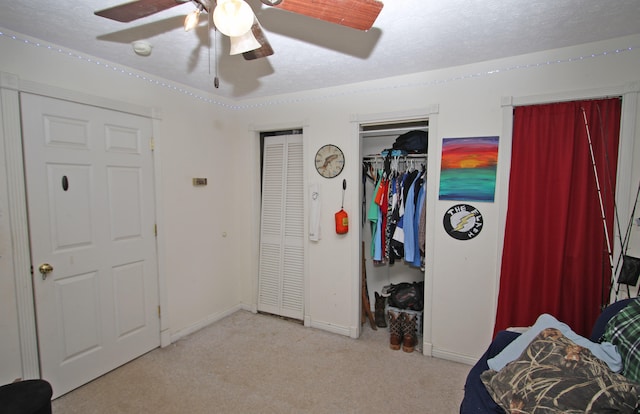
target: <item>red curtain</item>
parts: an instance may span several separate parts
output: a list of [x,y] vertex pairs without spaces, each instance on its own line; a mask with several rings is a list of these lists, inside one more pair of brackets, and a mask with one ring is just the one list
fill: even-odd
[[[621,107],[620,98],[517,107],[514,111],[514,120],[509,194],[495,332],[510,326],[531,326],[540,314],[549,313],[583,336],[588,336],[603,304],[607,304],[611,271],[605,232],[605,220],[611,247],[613,244],[614,201]],[[592,160],[583,110],[588,124],[595,164]],[[594,163],[598,174],[599,192],[595,180]],[[599,193],[605,212],[603,221]]]

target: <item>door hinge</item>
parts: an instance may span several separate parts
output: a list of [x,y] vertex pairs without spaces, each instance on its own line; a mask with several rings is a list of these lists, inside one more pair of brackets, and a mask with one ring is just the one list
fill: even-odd
[[150,150],[153,151],[155,150],[155,142],[153,137],[151,137],[150,140]]
[[157,308],[158,312],[158,316],[160,319],[161,315],[161,307],[159,304]]
[[157,224],[154,224],[154,236],[157,237],[158,233]]

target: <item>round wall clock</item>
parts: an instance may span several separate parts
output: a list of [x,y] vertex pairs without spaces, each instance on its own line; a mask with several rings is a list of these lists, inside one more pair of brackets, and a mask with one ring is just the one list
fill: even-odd
[[320,175],[326,178],[333,178],[340,174],[344,167],[345,160],[344,155],[341,149],[335,145],[329,144],[321,147],[317,152],[315,158],[315,167]]
[[468,240],[477,236],[483,228],[483,218],[480,212],[473,206],[465,204],[458,204],[447,210],[443,218],[443,225],[447,234],[456,239],[461,240]]

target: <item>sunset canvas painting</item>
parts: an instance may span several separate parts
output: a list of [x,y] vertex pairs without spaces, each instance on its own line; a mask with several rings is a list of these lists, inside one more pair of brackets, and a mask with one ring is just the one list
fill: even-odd
[[493,202],[495,194],[498,148],[498,137],[493,135],[488,137],[454,138],[443,138],[439,198],[443,200],[474,201]]

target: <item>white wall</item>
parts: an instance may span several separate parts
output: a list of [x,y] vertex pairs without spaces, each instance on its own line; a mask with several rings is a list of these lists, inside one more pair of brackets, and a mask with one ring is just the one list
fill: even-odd
[[[622,52],[614,51],[638,45],[640,37],[636,36],[594,44],[533,54],[396,78],[321,90],[247,103],[264,104],[258,108],[247,107],[246,123],[256,128],[303,118],[308,126],[305,130],[307,173],[309,180],[319,182],[323,196],[323,241],[308,245],[308,276],[312,290],[307,316],[318,325],[330,323],[333,330],[353,331],[358,324],[357,312],[350,312],[350,307],[358,296],[357,287],[352,281],[360,277],[357,261],[359,256],[358,231],[352,231],[345,237],[333,233],[332,214],[340,204],[342,177],[350,183],[358,183],[360,170],[357,134],[349,121],[358,115],[395,112],[408,112],[431,105],[438,105],[436,147],[430,146],[430,162],[438,163],[442,138],[451,137],[503,135],[502,97],[554,94],[571,96],[574,91],[619,86],[639,80],[640,51],[636,48]],[[482,211],[485,223],[482,233],[473,240],[461,242],[446,236],[442,226],[443,213],[456,202],[436,201],[429,219],[435,232],[431,261],[432,299],[431,338],[434,355],[470,362],[482,353],[492,335],[498,281],[499,263],[498,252],[503,238],[498,227],[506,212],[500,202],[507,188],[509,178],[499,173],[495,203],[472,203]],[[321,179],[315,172],[312,161],[314,152],[328,142],[342,147],[347,159],[345,169],[337,181]],[[357,224],[360,207],[359,193],[352,184],[346,196],[345,209],[350,213],[352,226]],[[255,200],[255,188],[245,187],[244,200]],[[245,207],[243,214],[252,215],[251,203],[239,203]],[[634,165],[633,192],[638,181],[638,166]],[[437,183],[439,178],[437,174],[428,178]],[[636,147],[634,159],[638,159],[640,147]],[[498,168],[504,172],[504,162]],[[257,264],[247,263],[247,269]]]
[[[231,184],[236,170],[236,160],[241,157],[236,122],[237,111],[230,110],[229,103],[203,92],[196,92],[175,84],[176,90],[76,57],[42,47],[0,36],[0,72],[17,75],[22,82],[31,81],[96,97],[153,108],[157,112],[154,128],[158,183],[159,265],[164,277],[163,294],[163,341],[173,340],[235,309],[241,304],[240,283],[236,261],[245,260],[242,251],[242,235],[236,232],[233,203],[234,191]],[[23,377],[20,359],[14,277],[29,277],[28,269],[13,269],[12,251],[15,247],[11,240],[3,151],[0,152],[0,288],[0,384]],[[208,177],[209,185],[205,187],[192,187],[192,177]],[[4,148],[4,135],[0,135],[0,148]]]
[[[256,131],[304,126],[306,171],[307,181],[320,183],[323,194],[322,241],[307,245],[307,324],[353,336],[359,330],[359,240],[358,227],[359,195],[354,184],[360,181],[359,146],[353,117],[382,113],[408,112],[434,105],[438,108],[436,145],[430,147],[434,167],[438,165],[439,145],[443,137],[502,135],[501,97],[506,96],[526,96],[622,85],[639,81],[640,53],[636,48],[617,54],[615,50],[639,45],[640,36],[412,75],[259,100],[233,103],[199,91],[200,100],[179,84],[176,90],[75,57],[0,35],[0,72],[16,74],[19,78],[100,97],[158,109],[158,118],[154,123],[158,177],[160,268],[165,280],[163,329],[167,338],[175,339],[241,306],[255,307],[259,218],[259,150]],[[429,215],[434,232],[429,277],[432,282],[430,336],[435,355],[471,362],[480,355],[492,335],[501,236],[498,224],[503,214],[500,203],[477,203],[486,221],[481,236],[466,242],[457,242],[442,232],[442,214],[454,203],[434,201]],[[6,182],[0,184],[0,287],[2,298],[0,322],[0,383],[22,376],[17,347],[18,332],[15,305],[10,293],[14,288],[11,248],[12,241],[8,233]],[[339,144],[348,160],[339,180],[324,180],[315,173],[312,161],[316,150],[325,143]],[[344,208],[350,213],[352,231],[343,237],[333,233],[333,214],[341,202],[341,177],[349,182]],[[208,187],[193,188],[191,177],[208,177]],[[507,178],[499,176],[496,201],[506,189]],[[633,165],[633,183],[638,183],[640,165]],[[591,57],[606,50],[610,54]],[[633,158],[640,159],[638,147]]]

